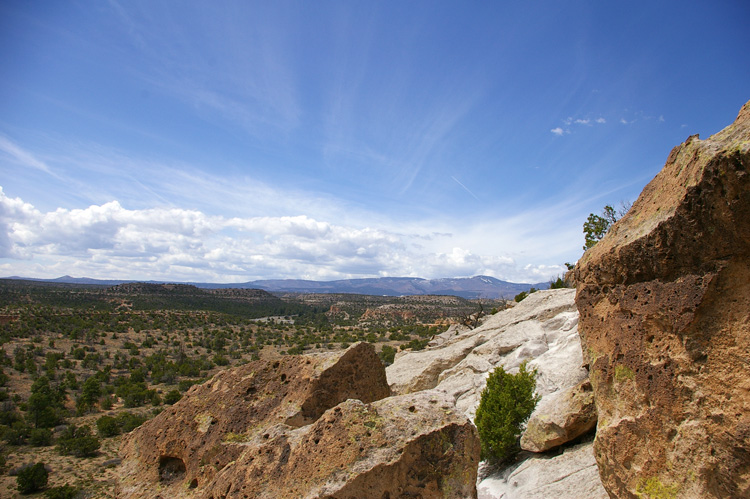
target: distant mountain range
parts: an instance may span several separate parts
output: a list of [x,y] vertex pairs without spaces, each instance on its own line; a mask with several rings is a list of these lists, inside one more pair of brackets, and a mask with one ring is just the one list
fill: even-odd
[[[410,295],[452,295],[470,299],[475,298],[512,298],[517,294],[530,288],[545,289],[549,287],[549,283],[513,283],[486,276],[476,276],[468,278],[455,278],[427,279],[407,277],[395,277],[352,279],[328,281],[319,281],[288,279],[276,280],[261,280],[230,284],[200,283],[191,282],[187,283],[200,288],[209,289],[233,288],[240,289],[260,289],[273,293],[351,293],[371,295],[399,296]],[[108,286],[144,281],[121,280],[104,280],[65,276],[54,279],[38,279],[19,277],[10,277],[6,278],[63,284],[93,285]],[[166,283],[166,281],[146,281],[150,283]]]

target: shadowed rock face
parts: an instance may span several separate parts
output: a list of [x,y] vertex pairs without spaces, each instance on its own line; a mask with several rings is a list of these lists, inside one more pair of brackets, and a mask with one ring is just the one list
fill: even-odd
[[642,494],[667,497],[750,497],[750,102],[732,125],[703,142],[694,135],[672,151],[663,170],[649,183],[631,209],[598,244],[584,255],[576,269],[577,292],[576,301],[580,314],[579,330],[599,413],[595,451],[603,483],[613,497],[635,497]]
[[120,497],[157,498],[204,497],[208,498],[369,497],[475,497],[479,444],[475,428],[448,400],[434,394],[417,394],[407,397],[391,397],[383,366],[371,345],[362,342],[341,353],[284,357],[276,361],[259,361],[222,372],[204,384],[191,389],[183,399],[123,438]]

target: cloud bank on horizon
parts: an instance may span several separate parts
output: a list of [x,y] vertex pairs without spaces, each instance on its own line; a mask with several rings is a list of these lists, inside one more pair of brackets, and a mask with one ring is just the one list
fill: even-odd
[[10,1],[0,5],[0,207],[0,274],[48,278],[65,274],[98,278],[222,282],[275,278],[329,279],[382,276],[457,277],[483,274],[514,282],[538,282],[560,274],[581,255],[583,220],[604,205],[633,199],[662,166],[671,148],[691,134],[709,135],[729,124],[748,97],[750,64],[743,64],[750,37],[744,26],[750,7],[728,0],[701,9],[676,2],[645,3],[638,8],[589,2],[508,5],[477,3],[223,2],[219,4],[108,1],[47,5]]

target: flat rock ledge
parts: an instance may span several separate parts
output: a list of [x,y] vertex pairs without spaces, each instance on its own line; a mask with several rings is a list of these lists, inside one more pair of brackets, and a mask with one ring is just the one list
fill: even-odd
[[498,473],[494,473],[480,480],[477,487],[479,499],[542,499],[561,498],[610,499],[602,485],[591,442],[585,442],[569,448],[559,455],[535,455]]

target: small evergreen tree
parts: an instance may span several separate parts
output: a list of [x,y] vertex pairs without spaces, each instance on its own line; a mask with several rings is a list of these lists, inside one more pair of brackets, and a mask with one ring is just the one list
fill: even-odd
[[540,397],[534,394],[536,383],[536,370],[528,371],[525,362],[520,366],[519,372],[514,375],[506,373],[502,366],[495,369],[489,376],[486,387],[482,392],[479,406],[476,413],[475,420],[480,439],[482,459],[486,459],[501,463],[510,460],[517,452],[519,448],[518,441],[523,425],[528,419],[533,411]]
[[395,359],[396,350],[392,346],[384,345],[379,355],[382,362],[385,366],[391,365]]
[[567,287],[565,282],[559,275],[556,280],[554,280],[550,281],[550,289],[561,289]]
[[64,408],[63,403],[65,398],[64,391],[58,387],[53,387],[50,383],[49,377],[41,376],[34,381],[31,387],[31,394],[28,400],[27,409],[27,420],[37,428],[48,428],[54,426],[64,419]]
[[30,430],[29,443],[33,446],[39,447],[51,445],[53,437],[51,430],[46,428],[35,428]]
[[98,433],[102,438],[112,437],[120,434],[121,430],[120,426],[115,418],[110,416],[105,415],[99,418],[96,422]]
[[178,389],[173,389],[166,394],[164,398],[164,403],[171,405],[175,403],[180,400],[182,396]]
[[93,435],[89,426],[84,425],[80,427],[71,424],[58,439],[57,448],[58,452],[63,455],[72,455],[79,458],[96,456],[101,444],[99,438]]
[[630,207],[630,203],[622,202],[619,211],[610,205],[606,205],[603,209],[601,216],[591,213],[583,226],[583,230],[585,237],[585,244],[582,249],[585,251],[591,248],[600,240],[604,237],[609,230],[620,218],[626,214]]
[[26,494],[38,491],[46,487],[48,480],[48,473],[43,462],[38,462],[19,471],[16,478],[17,484],[17,488],[22,494]]

